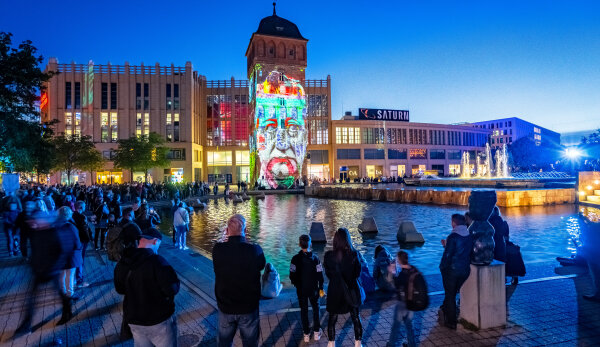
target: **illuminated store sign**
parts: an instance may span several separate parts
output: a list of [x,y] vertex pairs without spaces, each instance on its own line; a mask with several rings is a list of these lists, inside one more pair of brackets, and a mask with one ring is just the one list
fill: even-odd
[[397,110],[375,109],[371,109],[359,108],[359,120],[368,120],[391,121],[398,121],[409,122],[409,110]]
[[43,109],[48,103],[48,98],[47,93],[43,93],[41,96],[40,101],[40,109]]
[[418,148],[411,148],[413,149],[409,149],[409,155],[410,159],[427,159],[427,151],[426,149]]
[[306,152],[308,133],[305,122],[306,112],[306,97],[305,92],[299,80],[294,79],[278,71],[272,71],[260,80],[263,72],[259,70],[260,74],[254,73],[253,80],[257,80],[255,86],[252,80],[249,88],[255,88],[254,137],[255,148],[259,163],[253,163],[261,168],[257,178],[263,185],[272,188],[280,186],[290,187],[301,174]]

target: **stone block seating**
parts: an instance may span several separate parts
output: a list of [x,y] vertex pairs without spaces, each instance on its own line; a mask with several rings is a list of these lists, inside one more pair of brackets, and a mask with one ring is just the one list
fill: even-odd
[[412,221],[403,221],[400,225],[399,229],[397,233],[397,239],[399,243],[424,243],[425,241],[422,234],[417,231]]
[[378,228],[376,223],[373,217],[365,217],[359,225],[358,228],[359,232],[364,233],[378,233]]
[[467,328],[471,325],[478,329],[485,329],[504,326],[507,320],[505,278],[505,263],[495,260],[489,265],[485,266],[471,265],[471,272],[469,277],[460,289],[460,320],[466,322]]
[[325,233],[323,223],[319,222],[312,222],[309,234],[313,243],[326,243],[327,239]]

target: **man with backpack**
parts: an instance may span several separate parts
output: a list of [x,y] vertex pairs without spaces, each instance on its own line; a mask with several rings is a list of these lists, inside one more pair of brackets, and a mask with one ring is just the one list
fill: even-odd
[[400,329],[403,322],[406,329],[407,343],[409,347],[416,347],[415,336],[412,325],[414,311],[420,311],[424,310],[428,307],[429,301],[427,285],[422,274],[414,267],[408,263],[408,254],[404,251],[398,251],[396,260],[397,264],[400,268],[396,270],[395,285],[397,289],[398,297],[398,302],[395,308],[394,319],[388,344],[389,347],[393,347],[400,346],[399,341],[401,337]]
[[108,258],[109,260],[117,262],[121,259],[124,249],[132,247],[137,247],[137,236],[141,235],[141,230],[134,221],[134,212],[132,207],[124,208],[122,220],[108,231],[106,239],[106,246]]

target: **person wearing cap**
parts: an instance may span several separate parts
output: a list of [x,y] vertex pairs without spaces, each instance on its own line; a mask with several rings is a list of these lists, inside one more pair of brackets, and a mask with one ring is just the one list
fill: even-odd
[[131,329],[135,346],[177,346],[177,325],[176,321],[174,297],[179,292],[180,282],[175,271],[162,256],[157,254],[163,236],[156,228],[148,228],[139,237],[137,247],[126,248],[121,259],[117,264],[114,271],[114,280],[115,290],[120,294],[124,295],[124,320]]

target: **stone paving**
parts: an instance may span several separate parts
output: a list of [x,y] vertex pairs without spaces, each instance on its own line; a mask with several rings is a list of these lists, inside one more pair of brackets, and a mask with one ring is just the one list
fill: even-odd
[[[415,315],[414,327],[421,346],[542,346],[549,345],[572,346],[600,346],[600,304],[584,301],[580,295],[591,290],[589,275],[583,268],[559,268],[556,263],[531,264],[528,277],[516,287],[507,287],[509,317],[507,327],[472,332],[461,327],[455,332],[437,325],[437,309],[444,298],[440,291],[439,276],[426,276],[432,292],[430,308]],[[74,305],[75,318],[65,326],[56,326],[60,313],[60,299],[48,288],[37,299],[36,312],[33,321],[35,331],[30,335],[14,339],[13,334],[20,321],[32,279],[27,265],[19,258],[0,258],[0,320],[0,346],[52,346],[60,340],[64,346],[132,346],[132,341],[120,342],[118,336],[121,320],[121,296],[115,292],[112,283],[113,263],[109,262],[103,252],[89,251],[85,260],[90,287],[79,290],[84,297]],[[215,346],[216,320],[211,264],[210,260],[195,252],[184,252],[174,249],[166,237],[160,252],[174,265],[182,280],[181,292],[175,297],[179,328],[179,341],[181,346]],[[303,346],[299,311],[294,303],[293,290],[288,288],[279,299],[261,301],[261,346]],[[391,329],[394,300],[378,294],[366,301],[361,311],[364,329],[363,346],[385,346]],[[348,316],[338,322],[338,346],[353,346],[354,333]],[[309,346],[326,346],[327,340],[325,336],[319,343],[311,342]],[[327,315],[323,307],[321,323],[326,327]],[[234,346],[242,346],[238,335]]]

